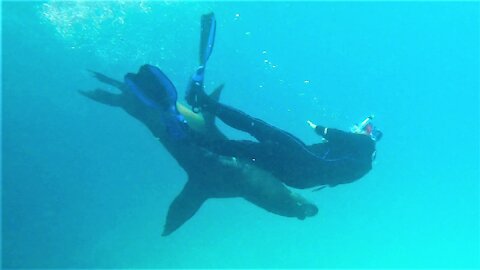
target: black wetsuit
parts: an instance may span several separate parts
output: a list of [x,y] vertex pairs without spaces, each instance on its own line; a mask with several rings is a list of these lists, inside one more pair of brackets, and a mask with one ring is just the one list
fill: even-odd
[[372,160],[375,153],[375,143],[369,136],[347,132],[335,129],[318,126],[315,131],[327,140],[327,142],[310,145],[306,145],[298,138],[259,119],[250,116],[234,108],[218,103],[211,103],[203,108],[214,114],[229,126],[247,132],[256,138],[258,142],[246,140],[226,140],[202,142],[203,146],[216,153],[244,159],[249,159],[257,165],[271,172],[289,186],[297,188],[307,188],[322,185],[334,186],[354,181],[365,175],[372,168]]

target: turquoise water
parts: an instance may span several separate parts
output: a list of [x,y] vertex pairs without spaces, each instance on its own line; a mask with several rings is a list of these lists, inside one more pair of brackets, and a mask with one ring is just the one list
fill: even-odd
[[[474,268],[480,266],[479,257],[479,3],[424,3],[244,2],[91,2],[2,2],[3,185],[2,259],[4,268],[137,268],[146,267],[169,268],[280,268],[440,268]],[[295,134],[310,144],[319,140],[304,122],[309,119],[327,126],[347,129],[370,113],[376,114],[375,122],[384,132],[373,170],[358,182],[317,192],[299,191],[320,206],[316,217],[302,221],[273,215],[241,199],[210,199],[191,220],[169,237],[160,237],[167,207],[185,183],[186,175],[143,126],[118,109],[98,105],[79,95],[76,90],[89,90],[104,86],[95,81],[86,70],[93,69],[118,78],[147,62],[161,67],[176,85],[181,97],[197,64],[200,15],[214,10],[218,22],[215,48],[207,70],[208,89],[225,81],[224,101]],[[222,130],[234,138],[249,138],[222,125]]]

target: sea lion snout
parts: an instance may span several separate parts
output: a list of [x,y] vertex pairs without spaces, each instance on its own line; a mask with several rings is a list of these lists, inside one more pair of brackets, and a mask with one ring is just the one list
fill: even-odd
[[309,203],[308,203],[304,205],[303,206],[304,213],[306,217],[310,217],[315,216],[318,212],[318,207],[316,205]]

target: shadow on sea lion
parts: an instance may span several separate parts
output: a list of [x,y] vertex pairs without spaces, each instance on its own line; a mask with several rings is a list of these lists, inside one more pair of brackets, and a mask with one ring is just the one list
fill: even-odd
[[[316,215],[318,211],[317,207],[298,194],[291,191],[270,173],[255,166],[247,160],[241,160],[230,157],[220,156],[197,146],[193,140],[183,139],[179,141],[171,135],[171,128],[177,128],[178,123],[176,118],[160,116],[157,109],[148,106],[143,102],[123,83],[97,72],[92,72],[93,76],[101,82],[108,84],[120,90],[119,94],[99,89],[92,91],[79,91],[86,97],[103,104],[121,108],[141,122],[158,138],[161,143],[188,174],[188,180],[183,189],[170,205],[162,235],[167,236],[176,230],[192,217],[206,200],[212,198],[233,198],[240,197],[268,211],[278,215],[302,219]],[[224,140],[229,139],[215,126],[215,118],[208,114],[197,114],[181,104],[177,102],[175,107],[185,119],[191,134],[198,132],[213,140]],[[212,92],[211,97],[219,100],[223,85]],[[166,80],[171,83],[165,75]]]

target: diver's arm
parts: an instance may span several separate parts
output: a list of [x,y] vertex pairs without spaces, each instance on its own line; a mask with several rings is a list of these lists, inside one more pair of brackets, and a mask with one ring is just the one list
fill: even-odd
[[329,129],[320,125],[314,124],[312,121],[308,120],[307,119],[307,124],[312,128],[313,128],[316,134],[323,137],[324,139],[328,130]]
[[342,140],[343,141],[348,140],[354,136],[356,135],[350,132],[346,132],[338,129],[332,128],[328,128],[319,126],[319,128],[315,130],[318,134],[329,141],[338,141]]
[[326,132],[328,129],[322,126],[318,125],[317,124],[314,128],[315,133],[320,136],[325,137],[323,136],[327,133]]
[[353,133],[347,132],[337,129],[333,128],[329,128],[319,125],[317,125],[310,121],[306,121],[314,130],[316,134],[329,141],[346,141],[351,139],[354,135]]

